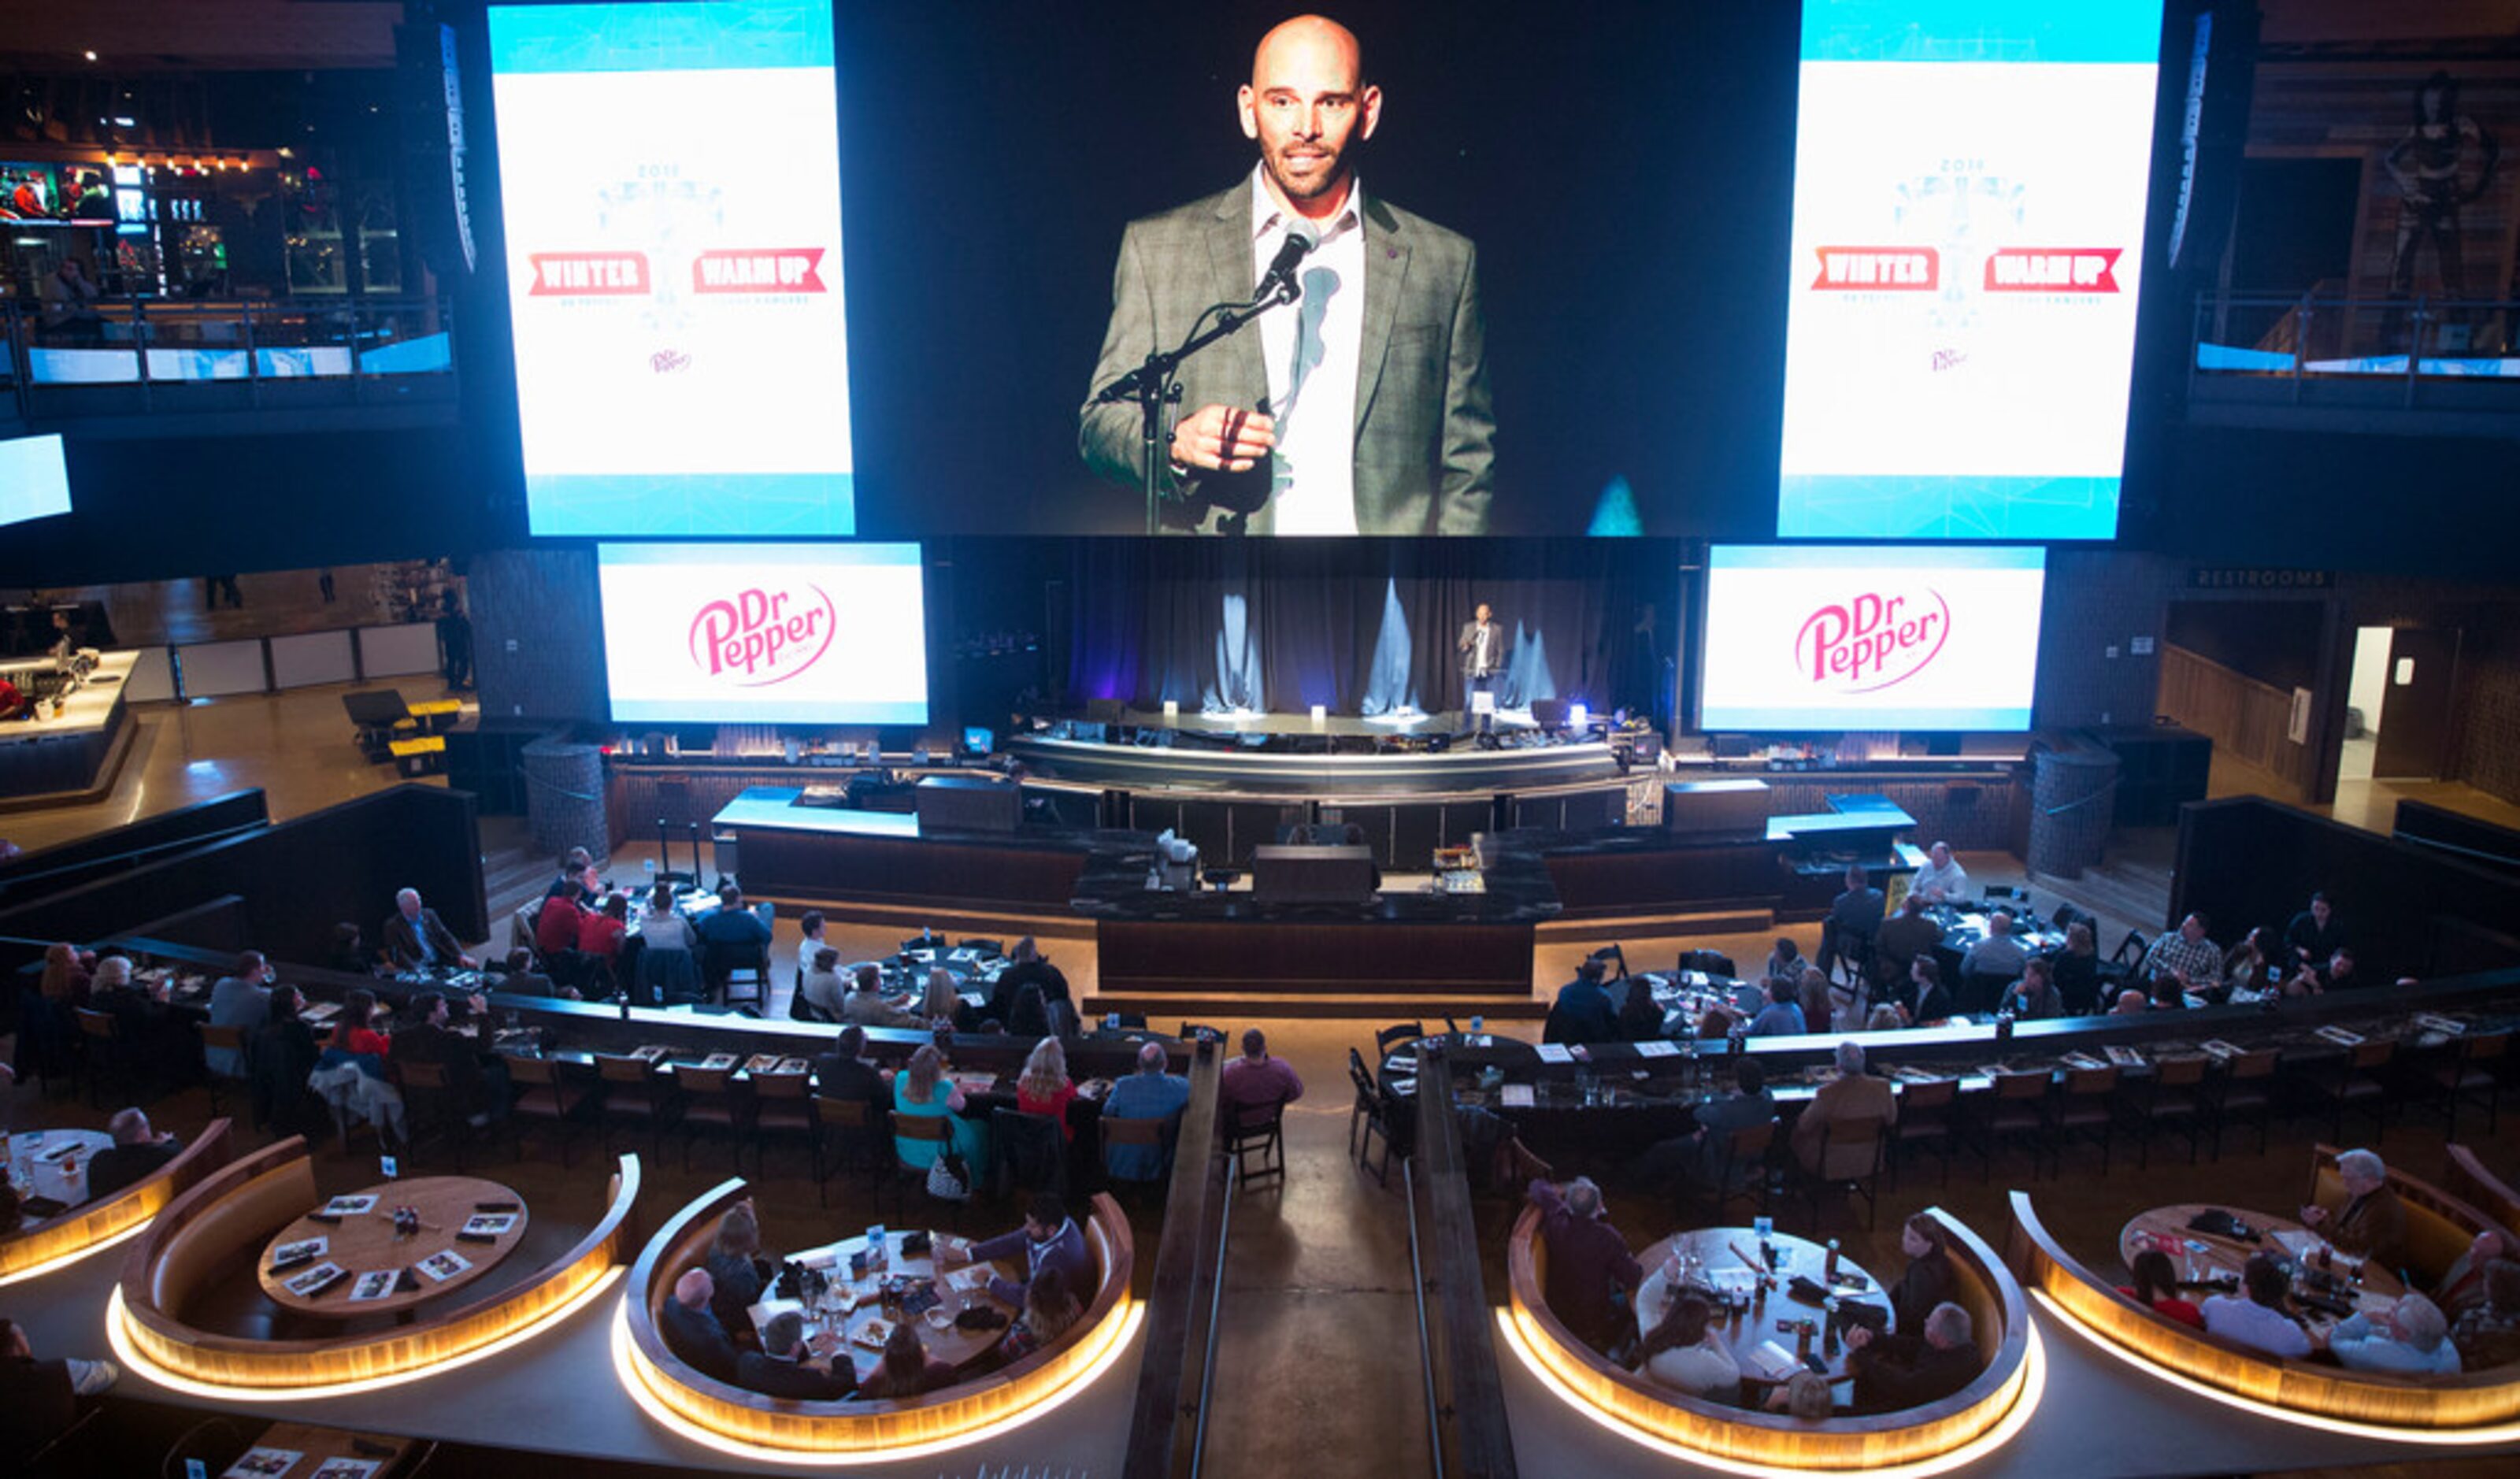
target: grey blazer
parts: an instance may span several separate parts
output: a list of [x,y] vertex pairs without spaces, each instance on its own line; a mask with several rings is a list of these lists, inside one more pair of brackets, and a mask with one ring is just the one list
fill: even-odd
[[[1355,418],[1355,511],[1360,533],[1476,535],[1487,530],[1493,488],[1493,426],[1474,248],[1469,240],[1367,194],[1363,213],[1366,282]],[[1137,367],[1154,347],[1177,347],[1203,309],[1250,297],[1254,284],[1248,178],[1218,194],[1129,224],[1124,234],[1114,279],[1112,313],[1088,393]],[[1185,411],[1215,403],[1258,409],[1269,392],[1257,323],[1186,360],[1180,372]],[[1266,462],[1245,473],[1164,474],[1170,526],[1215,529],[1222,506],[1253,508],[1248,532],[1270,532]],[[1139,409],[1134,403],[1101,406],[1088,403],[1080,412],[1079,448],[1087,464],[1106,478],[1135,485],[1141,479]]]

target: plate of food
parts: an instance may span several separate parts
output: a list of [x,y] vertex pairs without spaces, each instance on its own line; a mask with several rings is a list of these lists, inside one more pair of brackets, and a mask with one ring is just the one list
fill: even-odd
[[874,1350],[880,1350],[885,1347],[894,1329],[894,1322],[878,1317],[868,1321],[850,1335],[852,1343]]

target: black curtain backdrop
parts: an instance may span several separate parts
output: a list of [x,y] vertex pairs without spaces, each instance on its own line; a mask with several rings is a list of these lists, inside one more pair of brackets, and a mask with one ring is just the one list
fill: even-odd
[[1461,709],[1464,693],[1455,642],[1478,603],[1487,602],[1510,641],[1513,657],[1498,701],[1515,708],[1537,697],[1585,702],[1598,715],[1622,705],[1669,718],[1679,560],[1677,542],[1659,540],[1483,542],[1103,540],[1070,544],[1071,632],[1066,665],[1068,700],[1117,699],[1149,711],[1171,698],[1186,712],[1241,704],[1281,714],[1302,713],[1317,702],[1343,716],[1386,712],[1404,697],[1428,713]]

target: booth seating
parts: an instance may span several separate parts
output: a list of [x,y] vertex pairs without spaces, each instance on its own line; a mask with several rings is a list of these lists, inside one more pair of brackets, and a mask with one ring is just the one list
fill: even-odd
[[[1724,1461],[1798,1469],[1866,1469],[1928,1460],[1997,1433],[2034,1378],[2036,1365],[2027,1300],[2011,1272],[1970,1229],[1938,1207],[1925,1212],[1943,1228],[1957,1277],[1951,1299],[1968,1312],[1985,1367],[1961,1392],[1916,1409],[1867,1414],[1839,1413],[1820,1422],[1690,1397],[1619,1367],[1593,1351],[1548,1310],[1544,1297],[1547,1253],[1538,1207],[1527,1207],[1515,1224],[1508,1248],[1509,1318],[1519,1340],[1572,1394],[1612,1420]],[[1768,1317],[1781,1313],[1772,1301]]]
[[914,1399],[811,1402],[776,1399],[717,1380],[684,1362],[665,1342],[657,1321],[680,1274],[703,1263],[721,1215],[749,1196],[746,1183],[738,1177],[685,1206],[656,1231],[633,1268],[626,1299],[629,1367],[644,1391],[690,1423],[736,1441],[792,1453],[862,1455],[951,1438],[1019,1416],[1087,1374],[1130,1326],[1133,1239],[1126,1216],[1108,1194],[1096,1194],[1082,1227],[1099,1276],[1092,1289],[1078,1292],[1085,1313],[1063,1338],[1004,1367]]
[[622,1155],[600,1217],[574,1246],[548,1265],[469,1299],[454,1294],[445,1308],[423,1308],[416,1322],[309,1339],[263,1339],[204,1330],[187,1322],[187,1313],[214,1281],[231,1278],[282,1229],[322,1203],[304,1139],[292,1137],[218,1168],[168,1206],[129,1255],[118,1291],[117,1334],[147,1361],[175,1375],[222,1387],[273,1391],[392,1376],[422,1377],[432,1367],[533,1326],[598,1286],[625,1253],[641,1174],[636,1156]]
[[[2279,1410],[2387,1428],[2451,1430],[2501,1423],[2520,1417],[2520,1370],[2506,1367],[2451,1375],[2415,1376],[2354,1370],[2315,1361],[2279,1359],[2215,1336],[2164,1316],[2119,1291],[2117,1278],[2090,1268],[2063,1247],[2035,1215],[2028,1192],[2014,1190],[2005,1252],[2017,1276],[2089,1337],[2116,1345],[2143,1365]],[[2406,1206],[2411,1266],[2420,1278],[2437,1277],[2490,1220],[2443,1190],[2392,1168],[2387,1181]],[[2334,1150],[2321,1144],[2313,1152],[2313,1187],[2335,1188]]]
[[52,1218],[27,1223],[0,1242],[0,1280],[16,1278],[49,1264],[63,1263],[150,1222],[171,1201],[228,1161],[232,1153],[232,1121],[216,1118],[175,1157],[147,1176],[107,1196],[67,1209]]
[[2450,1169],[2445,1178],[2445,1189],[2455,1198],[2472,1207],[2514,1235],[2520,1237],[2520,1194],[2486,1169],[2472,1149],[2454,1143],[2448,1147]]

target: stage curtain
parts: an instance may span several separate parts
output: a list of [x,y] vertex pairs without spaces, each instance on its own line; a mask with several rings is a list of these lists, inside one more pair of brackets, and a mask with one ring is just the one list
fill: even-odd
[[1489,603],[1512,645],[1499,702],[1520,708],[1536,697],[1584,702],[1602,715],[1621,704],[1659,714],[1668,710],[1680,550],[1668,541],[1483,541],[1291,540],[1088,540],[1069,546],[1070,629],[1067,685],[1071,701],[1112,698],[1148,711],[1171,698],[1186,712],[1244,708],[1292,715],[1320,702],[1334,714],[1377,715],[1409,702],[1427,713],[1459,710],[1464,697],[1455,641],[1479,602]]

